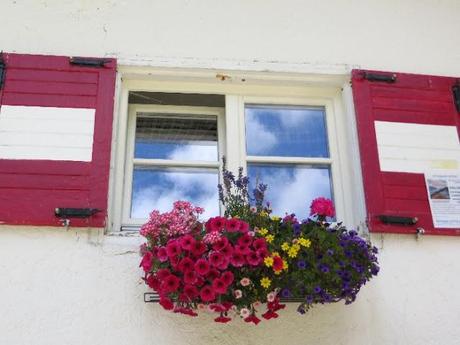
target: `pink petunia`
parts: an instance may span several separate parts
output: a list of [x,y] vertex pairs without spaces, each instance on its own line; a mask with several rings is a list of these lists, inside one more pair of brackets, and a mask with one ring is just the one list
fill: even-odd
[[158,247],[157,258],[158,258],[160,262],[166,262],[168,259],[168,255],[165,247],[160,247],[159,249]]
[[192,285],[185,285],[183,290],[185,295],[191,300],[195,299],[199,295],[199,291],[198,291],[197,287],[196,287]]
[[213,280],[212,285],[213,288],[215,293],[218,294],[225,294],[227,291],[228,286],[227,285],[224,281],[224,280],[220,278],[217,278]]
[[180,244],[183,250],[191,251],[196,241],[191,235],[184,235],[180,240]]
[[209,256],[209,262],[210,262],[212,266],[217,267],[221,264],[224,259],[224,257],[221,253],[217,252],[212,252]]
[[225,271],[222,275],[221,277],[224,282],[228,285],[231,285],[234,280],[234,274],[230,271]]
[[183,278],[185,283],[188,284],[194,284],[196,283],[198,278],[197,273],[193,270],[189,270],[185,272]]
[[197,257],[202,255],[202,254],[206,252],[207,248],[205,244],[204,243],[200,241],[197,241],[193,244],[192,249],[192,254]]
[[180,261],[178,265],[178,269],[183,272],[190,270],[192,270],[194,267],[195,262],[191,259],[187,257],[185,257]]
[[146,251],[140,263],[139,267],[143,267],[142,268],[146,273],[150,271],[152,267],[154,257],[152,252],[148,251]]
[[245,233],[249,231],[249,224],[245,222],[240,220],[239,223],[240,223],[239,226],[239,230],[241,233]]
[[267,243],[265,239],[263,238],[259,238],[253,241],[253,246],[256,251],[259,249],[263,248],[267,248]]
[[158,279],[162,280],[164,279],[172,273],[169,270],[165,268],[166,269],[161,269],[157,271],[156,276]]
[[179,244],[178,241],[174,240],[170,240],[166,246],[166,250],[168,257],[171,257],[179,255],[181,253],[181,249]]
[[206,277],[207,279],[212,281],[213,280],[219,277],[220,275],[220,274],[219,270],[215,269],[216,268],[211,268],[207,274]]
[[246,259],[249,264],[249,265],[254,266],[258,266],[261,262],[261,260],[257,253],[253,251],[252,251],[246,255]]
[[238,232],[240,229],[240,222],[238,219],[234,218],[230,219],[228,219],[226,223],[226,230],[229,232]]
[[239,238],[237,242],[238,244],[239,245],[243,247],[247,247],[251,245],[253,241],[253,238],[247,234],[245,234]]
[[221,253],[226,257],[231,257],[234,251],[234,250],[231,244],[230,243],[222,249],[220,250],[220,254]]
[[180,283],[180,279],[174,275],[173,276],[172,274],[163,279],[163,280],[161,284],[161,288],[164,293],[168,293],[176,291],[179,287]]
[[225,237],[220,237],[218,240],[213,243],[213,249],[216,251],[222,251],[229,243],[228,239]]
[[167,297],[161,297],[159,303],[165,310],[172,310],[174,307],[174,305],[172,301]]
[[236,252],[232,255],[230,262],[235,267],[241,267],[246,263],[245,258],[243,254]]

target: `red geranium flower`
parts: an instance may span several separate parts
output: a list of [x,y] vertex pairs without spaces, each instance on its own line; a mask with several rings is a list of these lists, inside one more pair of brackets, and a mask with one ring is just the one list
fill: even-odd
[[209,271],[210,267],[210,265],[208,261],[204,259],[200,259],[198,260],[197,260],[194,266],[197,273],[202,276],[206,275]]
[[195,245],[196,240],[190,235],[185,235],[180,239],[180,243],[181,247],[185,250],[192,250],[194,243]]
[[231,260],[231,264],[235,267],[242,267],[245,263],[245,259],[243,254],[236,252],[234,252],[232,257]]
[[220,278],[217,278],[213,280],[212,285],[213,288],[215,293],[218,294],[225,294],[227,291],[228,286],[227,285],[224,280]]
[[141,268],[145,271],[143,272],[148,272],[151,270],[152,266],[153,257],[153,253],[149,251],[146,251],[140,263],[139,267],[143,267]]
[[277,272],[282,270],[284,265],[283,264],[283,260],[277,255],[273,257],[273,269],[276,273]]
[[201,300],[204,302],[212,302],[216,297],[213,289],[210,285],[206,285],[201,289],[200,294]]
[[256,266],[260,264],[261,262],[261,260],[257,253],[253,251],[250,252],[250,253],[246,255],[246,259],[248,263],[252,266]]
[[195,284],[197,280],[198,277],[196,272],[193,270],[189,270],[184,273],[184,277],[183,278],[185,283],[188,284]]
[[174,240],[171,241],[170,240],[166,246],[166,251],[168,256],[171,257],[179,255],[181,251],[180,245],[179,245],[178,241]]
[[335,211],[334,206],[332,200],[322,197],[320,197],[313,200],[310,206],[310,215],[312,215],[316,214],[320,216],[327,216],[332,217],[335,215]]
[[227,220],[226,225],[226,230],[229,232],[238,232],[240,229],[240,222],[238,219],[234,218]]
[[195,262],[191,259],[187,257],[185,257],[179,262],[178,266],[179,270],[183,272],[185,271],[192,270],[194,266]]
[[232,284],[233,280],[234,280],[234,276],[232,272],[230,271],[225,271],[222,275],[221,277],[224,282],[228,285]]
[[174,305],[172,301],[167,297],[163,297],[165,296],[161,297],[159,303],[164,309],[168,310],[172,310],[174,307]]
[[162,291],[166,293],[168,293],[176,291],[179,287],[180,283],[180,279],[174,275],[171,274],[164,279],[163,280],[161,286]]

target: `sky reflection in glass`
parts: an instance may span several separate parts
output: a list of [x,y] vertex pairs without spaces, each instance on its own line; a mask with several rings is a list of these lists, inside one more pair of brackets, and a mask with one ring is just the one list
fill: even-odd
[[245,111],[246,133],[246,146],[248,155],[259,156],[310,157],[329,157],[324,108],[314,108],[287,106],[273,106],[247,105]]
[[217,161],[218,154],[217,133],[217,118],[212,116],[204,117],[176,117],[172,116],[168,117],[156,116],[138,116],[136,123],[135,151],[134,158],[155,159],[187,160]]
[[217,169],[190,169],[170,168],[166,169],[154,168],[135,168],[133,174],[132,195],[131,218],[143,219],[148,217],[149,213],[154,209],[164,212],[172,209],[173,202],[179,200],[189,201],[198,206],[205,208],[205,213],[202,218],[205,219],[219,214],[219,208],[217,188],[218,180],[218,173]]
[[248,173],[250,180],[250,190],[252,191],[256,183],[263,183],[269,185],[264,199],[270,202],[273,210],[273,215],[284,216],[286,212],[292,212],[296,214],[299,220],[306,219],[309,214],[309,208],[312,200],[318,197],[332,198],[330,171],[329,167],[317,167],[297,165],[277,164],[278,165],[264,164],[248,164]]

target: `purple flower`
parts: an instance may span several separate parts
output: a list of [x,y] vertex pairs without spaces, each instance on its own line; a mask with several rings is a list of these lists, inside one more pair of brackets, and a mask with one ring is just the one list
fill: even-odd
[[303,260],[299,260],[298,262],[297,260],[297,265],[299,269],[305,269],[307,265],[307,263]]
[[289,289],[285,288],[283,290],[282,288],[281,295],[282,297],[287,298],[291,297],[291,293]]
[[377,275],[380,269],[379,266],[378,266],[374,264],[374,265],[371,266],[371,271],[372,275]]
[[314,289],[314,292],[317,294],[319,294],[322,290],[320,286],[316,286]]
[[322,264],[320,268],[321,272],[326,273],[328,273],[330,270],[328,266],[323,264]]
[[328,255],[331,256],[335,253],[334,252],[332,249],[328,249],[327,252]]
[[307,295],[305,299],[308,304],[312,304],[314,299],[312,295]]
[[297,313],[298,312],[303,315],[304,314],[306,313],[305,307],[301,304],[297,309]]

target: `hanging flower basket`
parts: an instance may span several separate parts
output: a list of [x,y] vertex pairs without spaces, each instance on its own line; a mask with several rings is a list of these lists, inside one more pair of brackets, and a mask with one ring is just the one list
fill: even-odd
[[339,223],[332,225],[326,221],[336,215],[331,199],[315,198],[310,207],[310,219],[299,222],[293,213],[282,218],[271,215],[270,207],[263,202],[266,185],[258,184],[251,199],[248,193],[248,179],[240,169],[237,177],[223,168],[224,184],[218,186],[220,198],[226,209],[224,217],[217,216],[202,222],[199,218],[204,210],[185,201],[175,201],[172,211],[164,213],[153,211],[148,222],[142,226],[141,233],[148,241],[141,246],[142,260],[140,264],[145,273],[144,280],[148,286],[158,292],[161,306],[167,310],[191,316],[197,316],[199,311],[206,310],[216,313],[215,321],[224,323],[240,317],[246,322],[257,324],[263,319],[279,318],[278,311],[286,306],[279,301],[284,298],[294,298],[301,301],[297,310],[302,315],[313,305],[343,301],[348,304],[353,302],[362,285],[378,274],[377,249],[358,235],[356,231],[347,229]]

